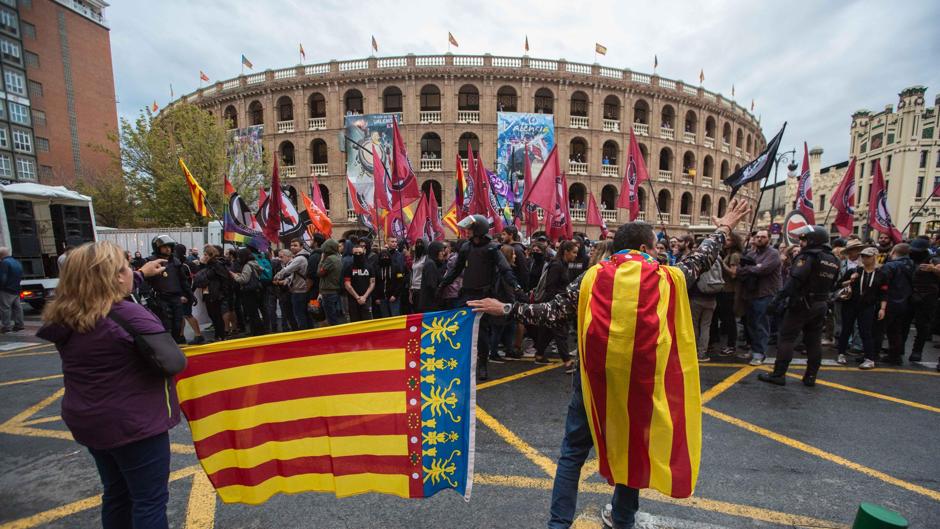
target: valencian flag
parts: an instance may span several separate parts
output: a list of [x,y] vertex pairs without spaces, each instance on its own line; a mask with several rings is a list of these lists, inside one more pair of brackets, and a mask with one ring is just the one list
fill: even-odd
[[834,223],[838,230],[841,236],[846,237],[852,233],[854,223],[855,203],[855,173],[856,159],[852,157],[845,174],[840,184],[831,197],[830,204],[837,212]]
[[887,189],[885,185],[882,171],[880,165],[880,161],[876,159],[873,174],[868,203],[869,207],[868,221],[870,226],[880,232],[889,235],[895,244],[902,242],[902,236],[893,223],[889,210],[887,202]]
[[190,191],[192,203],[196,214],[202,217],[209,217],[211,216],[207,202],[206,192],[195,180],[181,157],[178,160]]
[[810,225],[816,225],[815,219],[812,189],[812,180],[809,162],[808,147],[804,140],[804,157],[802,163],[801,173],[798,180],[797,188],[796,205]]
[[787,123],[785,122],[780,130],[769,143],[757,158],[748,163],[723,180],[723,183],[732,188],[730,198],[734,197],[740,187],[752,182],[759,181],[768,177],[771,169],[774,165],[774,161]]
[[224,177],[225,206],[223,213],[223,240],[238,245],[245,245],[250,246],[260,251],[266,251],[269,247],[269,243],[262,233],[261,228],[255,216],[242,198],[238,194],[227,178]]
[[601,239],[607,239],[608,229],[606,222],[603,218],[598,207],[593,193],[589,193],[589,199],[586,217],[586,224],[600,227],[601,231]]
[[599,472],[612,485],[616,483],[639,489],[653,488],[671,497],[684,498],[692,495],[697,480],[701,451],[701,401],[698,365],[685,277],[678,268],[660,265],[648,255],[635,251],[624,251],[586,271],[581,284],[578,312],[578,335],[584,403],[599,462]]
[[639,215],[640,209],[639,197],[638,193],[643,182],[649,179],[648,172],[644,160],[633,131],[631,129],[629,150],[622,184],[617,204],[617,207],[630,210],[630,222],[635,221]]
[[175,380],[180,404],[189,422],[196,453],[208,477],[224,503],[261,504],[277,493],[330,492],[341,498],[372,491],[407,498],[423,498],[451,488],[469,500],[472,489],[475,417],[475,339],[478,319],[468,308],[451,311],[394,317],[305,331],[246,338],[187,348],[188,366]]

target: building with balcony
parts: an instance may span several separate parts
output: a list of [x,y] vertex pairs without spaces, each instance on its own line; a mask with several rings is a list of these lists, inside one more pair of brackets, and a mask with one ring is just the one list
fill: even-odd
[[[448,54],[444,55],[369,58],[290,67],[245,75],[216,83],[180,98],[172,104],[191,103],[210,112],[229,128],[264,125],[264,149],[279,156],[284,184],[306,189],[315,175],[339,233],[356,228],[355,217],[348,206],[345,157],[339,148],[346,114],[394,113],[399,118],[403,138],[423,189],[433,193],[445,209],[453,201],[456,158],[466,167],[468,144],[491,167],[495,166],[498,111],[553,114],[559,157],[568,177],[571,204],[588,203],[587,192],[593,193],[611,228],[627,220],[627,212],[615,208],[621,184],[630,131],[635,132],[652,181],[640,190],[641,216],[656,223],[658,204],[667,225],[674,229],[708,223],[711,216],[725,212],[729,191],[720,181],[754,157],[767,143],[756,118],[737,103],[703,88],[652,75],[601,66],[526,57]],[[575,230],[595,236],[598,228],[585,228],[585,211],[572,210]],[[738,195],[756,202],[757,184],[740,191]]]

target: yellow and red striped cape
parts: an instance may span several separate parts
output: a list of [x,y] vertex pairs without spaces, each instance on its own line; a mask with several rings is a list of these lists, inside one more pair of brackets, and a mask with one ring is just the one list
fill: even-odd
[[578,334],[584,404],[599,459],[599,472],[612,484],[621,484],[640,489],[653,488],[676,499],[692,496],[697,478],[701,452],[701,398],[697,357],[685,277],[678,268],[661,265],[643,253],[631,251],[617,254],[587,271],[581,283],[578,311]]

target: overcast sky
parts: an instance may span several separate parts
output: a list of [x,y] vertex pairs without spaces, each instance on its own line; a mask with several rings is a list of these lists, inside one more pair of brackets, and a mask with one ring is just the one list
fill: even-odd
[[320,0],[141,1],[117,0],[108,9],[119,116],[132,117],[155,100],[161,107],[170,100],[170,83],[177,97],[198,88],[201,69],[214,81],[238,76],[243,52],[253,63],[255,72],[298,64],[298,43],[304,43],[306,64],[370,56],[370,34],[379,42],[379,56],[446,53],[448,30],[460,42],[454,53],[522,56],[524,37],[529,36],[530,56],[593,63],[595,41],[608,47],[607,55],[598,58],[603,65],[651,73],[654,54],[659,58],[658,74],[697,85],[700,68],[704,70],[706,89],[730,96],[733,83],[737,102],[748,108],[753,97],[767,140],[788,120],[783,147],[822,146],[826,166],[848,158],[850,115],[863,107],[876,111],[897,102],[897,93],[911,85],[926,85],[929,105],[940,87],[940,2],[934,0],[837,2],[821,1],[762,2],[730,0],[662,1],[426,1],[388,2]]

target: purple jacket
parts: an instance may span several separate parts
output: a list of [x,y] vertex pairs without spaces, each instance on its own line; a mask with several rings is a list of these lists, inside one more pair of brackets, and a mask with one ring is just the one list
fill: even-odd
[[[58,324],[44,325],[36,335],[55,344],[61,357],[65,391],[62,406],[62,418],[78,443],[96,449],[108,449],[118,447],[165,432],[179,423],[180,417],[175,385],[137,352],[132,337],[114,321],[103,317],[89,333],[79,333]],[[164,328],[158,318],[143,306],[127,301],[120,301],[113,306],[113,311],[122,317],[136,330],[144,334],[163,332]]]

